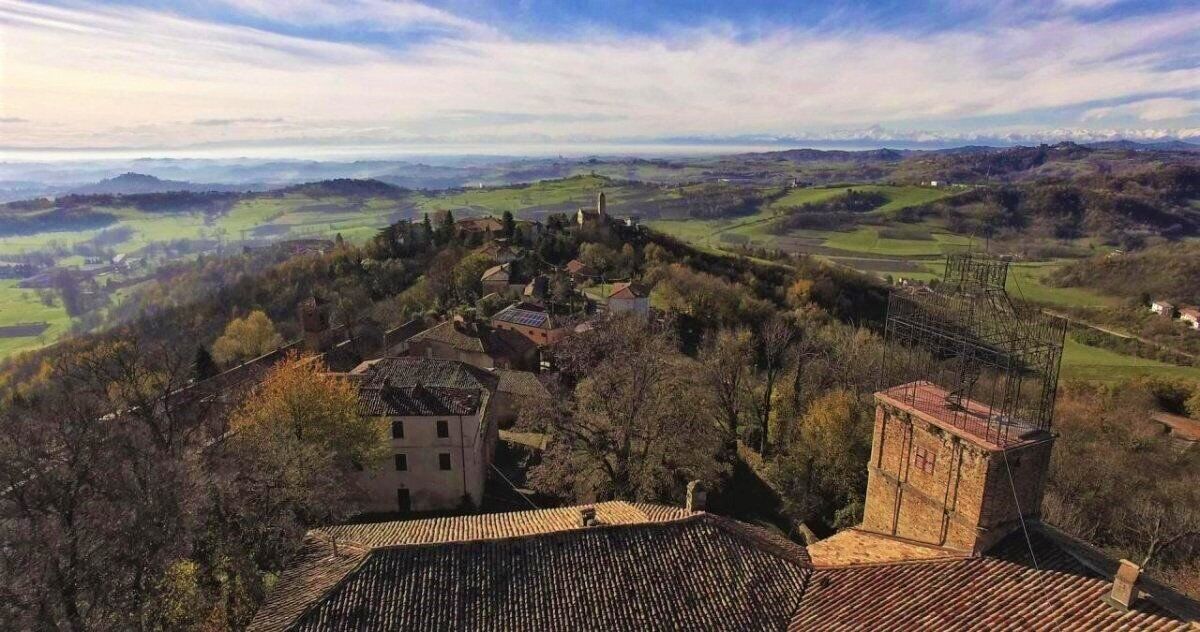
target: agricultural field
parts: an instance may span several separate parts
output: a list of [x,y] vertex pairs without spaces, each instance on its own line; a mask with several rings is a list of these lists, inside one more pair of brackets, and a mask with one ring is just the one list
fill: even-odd
[[1095,381],[1117,381],[1138,376],[1172,378],[1181,378],[1200,381],[1200,367],[1180,366],[1127,355],[1104,349],[1079,343],[1068,337],[1064,350],[1061,373],[1061,379],[1075,379]]
[[18,281],[10,279],[0,279],[0,326],[12,326],[25,323],[46,323],[50,326],[34,336],[20,336],[0,337],[0,358],[15,353],[40,347],[54,341],[70,327],[70,319],[60,301],[56,299],[52,306],[45,305],[36,290],[17,287]]

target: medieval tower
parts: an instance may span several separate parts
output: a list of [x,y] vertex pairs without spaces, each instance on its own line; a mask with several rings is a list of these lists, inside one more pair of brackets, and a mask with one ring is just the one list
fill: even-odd
[[1066,323],[1028,309],[1014,306],[1004,289],[1008,262],[962,254],[948,258],[944,291],[897,293],[890,298],[886,334],[894,346],[884,371],[884,388],[875,395],[877,405],[862,531],[971,554],[980,554],[1038,514],[1054,440],[1050,425]]

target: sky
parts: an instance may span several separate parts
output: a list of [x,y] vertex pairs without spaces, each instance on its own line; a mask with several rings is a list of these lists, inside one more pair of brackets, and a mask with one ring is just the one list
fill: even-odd
[[930,0],[793,2],[646,0],[456,0],[422,3],[399,0],[109,0],[105,2],[0,0],[0,158],[28,153],[104,151],[180,155],[372,155],[407,150],[588,151],[600,147],[788,144],[878,146],[1039,143],[1058,141],[1200,139],[1200,3],[1195,1],[1049,0]]

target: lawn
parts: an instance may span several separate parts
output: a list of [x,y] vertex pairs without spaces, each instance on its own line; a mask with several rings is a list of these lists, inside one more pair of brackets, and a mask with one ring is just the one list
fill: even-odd
[[51,326],[39,336],[31,337],[0,338],[0,358],[22,351],[34,349],[51,343],[70,327],[70,319],[59,301],[49,308],[41,302],[36,290],[17,287],[18,280],[4,279],[0,281],[0,305],[4,305],[0,312],[0,325],[12,325],[18,323],[46,321]]
[[1117,381],[1138,376],[1181,378],[1200,380],[1200,368],[1179,366],[1148,359],[1133,357],[1105,349],[1081,344],[1068,337],[1064,350],[1061,375],[1063,379],[1077,379],[1099,381]]

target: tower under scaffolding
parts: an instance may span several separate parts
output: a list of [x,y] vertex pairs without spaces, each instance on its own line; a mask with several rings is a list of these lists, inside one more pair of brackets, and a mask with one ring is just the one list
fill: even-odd
[[947,256],[943,281],[937,288],[894,292],[890,295],[885,337],[894,345],[883,365],[881,390],[888,396],[1001,448],[1050,429],[1067,322],[1011,300],[1006,290],[1009,261],[970,253]]

